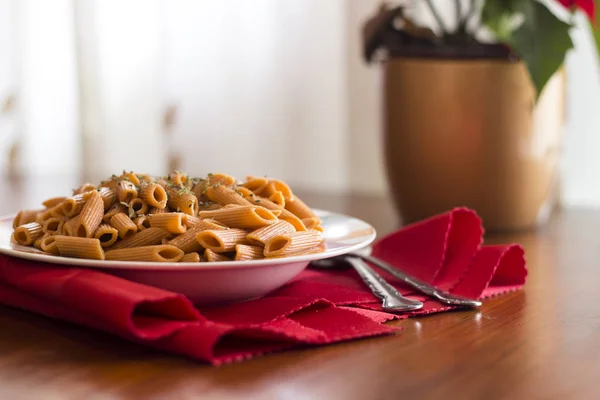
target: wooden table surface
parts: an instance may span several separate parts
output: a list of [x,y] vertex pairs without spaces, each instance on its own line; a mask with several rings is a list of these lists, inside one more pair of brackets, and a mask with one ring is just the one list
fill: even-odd
[[[525,246],[530,273],[525,290],[487,300],[480,311],[454,312],[396,322],[404,329],[396,335],[260,357],[243,363],[215,368],[182,358],[168,355],[104,334],[0,305],[0,399],[122,399],[145,398],[168,399],[398,399],[402,398],[511,399],[600,399],[600,211],[573,209],[558,212],[548,225],[534,232],[489,237],[488,242],[518,242]],[[372,222],[383,234],[397,226],[390,204],[385,199],[321,194],[307,198],[313,206],[348,213]],[[43,188],[4,184],[0,214],[12,212],[50,194]],[[65,191],[53,185],[57,194]]]

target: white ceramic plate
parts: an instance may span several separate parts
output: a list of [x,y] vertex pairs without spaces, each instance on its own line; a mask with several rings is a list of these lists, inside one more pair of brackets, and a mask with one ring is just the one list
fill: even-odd
[[244,261],[189,263],[159,263],[91,260],[61,257],[45,254],[34,248],[11,244],[12,224],[13,216],[0,217],[0,253],[15,257],[41,262],[97,269],[123,278],[183,294],[189,297],[196,305],[206,305],[245,300],[262,296],[282,286],[303,271],[311,261],[327,258],[358,250],[367,246],[373,241],[376,235],[375,229],[366,222],[352,217],[325,211],[315,210],[322,219],[327,250],[321,253],[277,259]]

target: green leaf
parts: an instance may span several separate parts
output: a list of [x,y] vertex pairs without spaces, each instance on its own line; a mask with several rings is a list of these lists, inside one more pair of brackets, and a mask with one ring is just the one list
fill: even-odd
[[524,18],[522,25],[508,38],[508,42],[519,54],[526,64],[537,92],[539,96],[547,82],[563,63],[567,52],[573,45],[569,32],[571,26],[557,18],[546,6],[536,1],[527,0],[522,6],[522,11]]
[[515,16],[521,12],[526,1],[532,1],[530,0],[486,0],[481,13],[481,18],[483,25],[487,26],[494,34],[499,42],[507,42],[512,34],[514,29],[514,24]]

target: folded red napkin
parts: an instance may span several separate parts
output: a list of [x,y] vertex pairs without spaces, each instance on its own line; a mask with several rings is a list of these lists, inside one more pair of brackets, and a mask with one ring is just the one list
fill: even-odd
[[[391,333],[398,329],[384,324],[387,320],[442,311],[452,308],[416,293],[392,277],[384,274],[402,293],[425,302],[424,309],[401,316],[381,312],[380,303],[364,286],[352,270],[307,270],[290,283],[264,298],[220,307],[197,309],[182,295],[135,283],[94,270],[62,267],[3,256],[0,256],[0,302],[5,304],[112,333],[160,349],[209,362],[216,365],[284,349],[310,346]],[[517,245],[497,246],[481,246],[483,232],[480,220],[473,211],[466,209],[455,210],[406,227],[378,241],[373,248],[373,254],[417,277],[457,294],[473,298],[483,298],[516,289],[523,285],[527,274],[522,247]]]

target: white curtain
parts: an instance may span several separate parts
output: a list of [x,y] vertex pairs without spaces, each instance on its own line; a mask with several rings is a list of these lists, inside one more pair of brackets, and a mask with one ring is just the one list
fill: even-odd
[[[299,187],[323,190],[346,190],[380,193],[386,192],[380,149],[381,127],[378,68],[365,66],[360,57],[360,25],[378,7],[378,0],[145,0],[0,0],[0,50],[6,57],[0,58],[0,104],[11,94],[16,94],[16,111],[0,115],[0,164],[7,169],[10,148],[18,141],[18,170],[27,175],[53,175],[80,172],[94,180],[126,168],[163,174],[171,164],[195,174],[222,171],[241,176],[252,174],[278,176]],[[598,123],[598,67],[587,31],[578,28],[574,33],[578,48],[568,59],[568,123],[563,161],[564,197],[568,203],[600,206],[600,186],[594,184],[600,169]],[[173,124],[165,128],[165,112],[170,107],[176,110]]]

